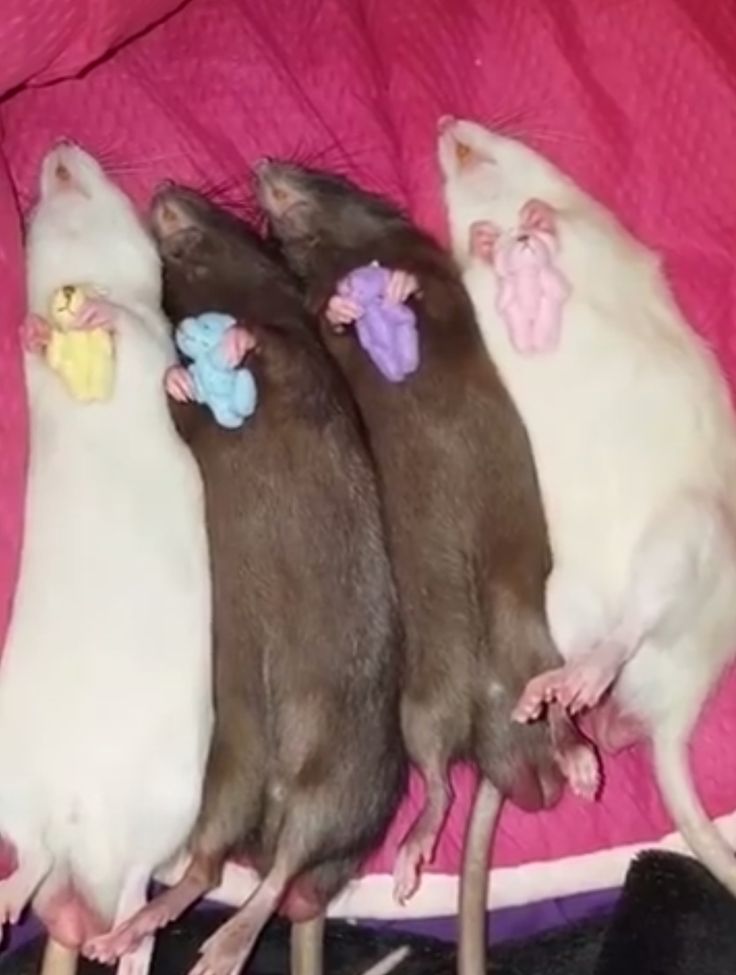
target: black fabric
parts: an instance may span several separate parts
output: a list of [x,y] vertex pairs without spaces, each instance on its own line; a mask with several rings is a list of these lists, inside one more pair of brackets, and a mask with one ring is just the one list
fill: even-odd
[[[736,975],[736,902],[695,860],[675,854],[647,851],[633,862],[617,905],[610,916],[593,918],[531,939],[495,945],[489,953],[489,975],[726,975]],[[428,938],[406,937],[336,921],[328,924],[325,975],[357,975],[398,946],[411,945],[411,955],[394,970],[397,975],[454,975],[455,953],[451,945]],[[160,936],[154,958],[153,975],[185,975],[196,960],[198,946],[232,912],[213,908],[194,912]],[[277,920],[269,926],[247,970],[247,975],[288,975],[288,925]],[[43,949],[43,939],[36,939],[0,961],[0,975],[37,975]],[[78,975],[109,975],[112,970],[83,961]]]

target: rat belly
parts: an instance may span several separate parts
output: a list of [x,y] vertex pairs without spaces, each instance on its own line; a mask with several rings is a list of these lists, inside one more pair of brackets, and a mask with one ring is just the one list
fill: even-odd
[[[656,537],[657,525],[662,523],[661,538],[676,542],[681,535],[684,557],[704,562],[695,573],[701,582],[733,559],[731,543],[698,552],[698,537],[719,521],[723,507],[726,523],[735,513],[726,488],[736,473],[733,423],[723,381],[684,323],[677,329],[669,322],[658,333],[656,320],[645,319],[646,337],[572,299],[567,310],[559,349],[534,357],[517,355],[494,306],[491,276],[478,264],[466,271],[465,281],[477,309],[484,341],[523,418],[530,436],[548,522],[554,567],[548,588],[548,608],[554,637],[567,657],[570,643],[585,645],[606,637],[629,611],[634,576],[647,538],[654,537],[654,548],[663,548]],[[690,600],[690,627],[709,641],[713,614],[722,614],[723,608],[701,597]],[[700,497],[714,513],[712,521],[703,516],[703,533],[695,529],[700,513],[693,510],[692,497]],[[671,553],[643,552],[643,558],[661,564]],[[676,565],[670,576],[686,576]],[[671,564],[681,558],[674,550]]]
[[[40,428],[33,416],[26,527],[19,582],[0,684],[0,831],[19,848],[19,857],[39,857],[45,850],[60,873],[67,872],[99,912],[108,917],[114,908],[124,873],[133,865],[152,870],[176,852],[186,838],[197,812],[211,722],[208,564],[198,476],[194,463],[167,427],[112,445],[104,432],[106,412],[97,413],[100,437],[90,413],[79,428],[61,411],[57,429],[47,418]],[[69,410],[91,410],[64,398]]]

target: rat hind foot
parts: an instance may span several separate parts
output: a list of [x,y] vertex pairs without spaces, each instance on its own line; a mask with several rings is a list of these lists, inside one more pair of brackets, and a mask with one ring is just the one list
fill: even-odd
[[399,849],[394,869],[394,898],[400,904],[405,904],[418,890],[421,880],[422,870],[432,859],[434,844],[434,837],[429,836],[408,839]]
[[270,876],[266,877],[245,905],[209,938],[200,949],[200,960],[191,970],[190,975],[236,975],[249,957],[261,932],[283,896],[285,885],[280,868],[274,868]]
[[549,708],[548,719],[555,761],[574,794],[591,802],[597,797],[601,784],[601,768],[598,756],[593,746],[577,727],[573,720],[559,703],[555,702]]
[[527,723],[539,718],[547,704],[555,700],[558,688],[564,672],[564,667],[538,674],[528,682],[517,704],[512,713],[512,719],[520,723]]
[[589,652],[570,661],[561,668],[549,671],[532,678],[527,685],[513,713],[514,721],[527,722],[538,717],[545,703],[559,702],[573,714],[595,707],[613,684],[630,655],[626,645],[614,641],[597,645]]
[[53,861],[49,855],[40,850],[34,853],[19,851],[18,858],[18,865],[11,875],[0,881],[0,930],[5,923],[16,924],[22,912],[50,871]]

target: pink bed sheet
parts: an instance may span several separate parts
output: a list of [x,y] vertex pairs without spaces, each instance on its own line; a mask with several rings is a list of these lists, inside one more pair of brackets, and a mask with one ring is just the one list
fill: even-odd
[[[0,28],[0,119],[3,135],[0,163],[0,270],[4,287],[0,313],[0,627],[7,621],[20,541],[26,438],[25,409],[16,335],[23,304],[19,225],[5,163],[22,210],[31,202],[40,157],[57,136],[70,136],[98,155],[142,204],[158,180],[167,176],[221,192],[223,200],[247,200],[247,165],[262,154],[286,155],[347,172],[409,206],[421,223],[443,234],[434,151],[436,118],[446,112],[477,118],[529,140],[613,208],[635,232],[660,252],[691,323],[713,344],[730,379],[736,378],[736,278],[732,251],[736,230],[736,6],[729,0],[649,0],[596,3],[585,0],[283,0],[192,0],[145,34],[142,29],[179,5],[169,0],[5,0]],[[506,809],[495,850],[496,864],[512,865],[657,839],[671,828],[653,786],[645,752],[638,748],[607,764],[605,798],[591,808],[569,797],[553,813],[531,816]],[[730,675],[702,721],[693,750],[699,786],[711,814],[736,811],[736,763],[724,760],[736,735],[736,674]],[[457,797],[433,870],[455,873],[473,778],[461,768],[455,778]],[[422,797],[417,780],[383,848],[366,869],[389,871],[396,844]]]

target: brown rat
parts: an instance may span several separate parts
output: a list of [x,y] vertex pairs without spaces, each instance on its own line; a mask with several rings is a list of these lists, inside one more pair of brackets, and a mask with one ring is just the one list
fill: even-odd
[[218,882],[224,860],[237,845],[251,855],[265,877],[254,895],[226,926],[205,944],[197,970],[228,975],[246,960],[261,929],[297,877],[320,909],[348,881],[362,857],[381,840],[405,786],[406,763],[399,723],[399,691],[402,632],[383,530],[374,470],[359,429],[357,415],[344,381],[306,321],[302,298],[290,274],[276,263],[247,225],[194,192],[170,185],[153,202],[153,221],[164,264],[164,301],[172,320],[209,311],[225,312],[245,323],[243,348],[258,388],[258,405],[252,418],[239,430],[223,430],[201,406],[175,405],[177,423],[201,465],[205,486],[213,572],[216,723],[200,817],[191,843],[194,859],[184,878],[111,939],[108,960],[125,952],[147,931],[167,923]]
[[[396,868],[396,893],[402,900],[416,889],[421,863],[430,859],[450,801],[447,767],[455,759],[475,760],[485,777],[467,836],[461,927],[461,969],[481,971],[487,847],[502,795],[529,811],[552,805],[560,795],[563,772],[577,791],[592,796],[597,788],[597,760],[558,706],[549,711],[550,722],[522,728],[510,719],[518,697],[531,676],[561,660],[549,634],[544,607],[545,584],[551,565],[546,525],[530,445],[523,423],[484,347],[471,304],[452,258],[387,201],[335,176],[284,163],[264,161],[256,167],[258,193],[289,264],[304,282],[309,308],[322,314],[320,334],[348,381],[360,409],[379,473],[391,552],[407,635],[407,665],[401,719],[410,756],[422,771],[428,791],[425,807],[403,846]],[[391,286],[396,297],[410,297],[419,328],[420,367],[402,383],[387,383],[352,334],[343,334],[353,312],[335,292],[346,274],[373,261],[403,274]]]

